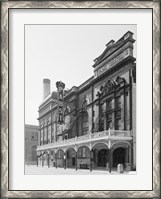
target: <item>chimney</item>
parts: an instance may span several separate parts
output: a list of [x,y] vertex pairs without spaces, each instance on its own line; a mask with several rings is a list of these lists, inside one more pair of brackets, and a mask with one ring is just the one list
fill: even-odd
[[43,79],[43,99],[48,95],[50,94],[50,79]]

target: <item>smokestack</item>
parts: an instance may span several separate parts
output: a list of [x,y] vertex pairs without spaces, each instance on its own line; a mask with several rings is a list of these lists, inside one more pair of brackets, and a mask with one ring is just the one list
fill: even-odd
[[50,94],[50,79],[43,79],[43,99],[48,95]]

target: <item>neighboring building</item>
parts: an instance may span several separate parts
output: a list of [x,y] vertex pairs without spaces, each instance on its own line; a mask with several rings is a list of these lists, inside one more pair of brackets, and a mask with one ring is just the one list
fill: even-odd
[[94,60],[94,75],[78,87],[74,86],[69,90],[64,90],[65,84],[60,81],[56,83],[58,90],[57,92],[54,91],[50,93],[50,80],[44,78],[44,98],[39,108],[40,141],[37,150],[39,165],[45,166],[49,166],[77,168],[88,168],[93,169],[105,168],[110,170],[116,168],[119,163],[123,164],[126,170],[136,170],[136,104],[135,100],[136,94],[136,68],[135,59],[133,56],[133,44],[135,41],[133,38],[133,33],[129,31],[116,42],[112,40],[106,44],[106,48],[100,56]]
[[37,156],[36,151],[38,143],[39,130],[39,126],[31,125],[25,125],[25,164],[30,165],[36,165],[37,163]]

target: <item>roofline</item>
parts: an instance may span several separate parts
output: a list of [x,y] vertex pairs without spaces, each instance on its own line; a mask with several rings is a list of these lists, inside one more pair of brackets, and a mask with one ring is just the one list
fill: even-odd
[[30,127],[35,128],[39,128],[39,125],[26,124],[25,123],[25,128]]

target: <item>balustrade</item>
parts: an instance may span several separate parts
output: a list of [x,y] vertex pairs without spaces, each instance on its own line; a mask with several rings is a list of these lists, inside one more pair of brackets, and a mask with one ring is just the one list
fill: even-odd
[[52,148],[56,148],[60,146],[63,147],[70,145],[79,143],[84,141],[91,142],[92,140],[96,141],[96,139],[100,140],[101,138],[104,139],[109,139],[116,138],[116,136],[118,140],[122,138],[123,137],[131,138],[132,136],[132,132],[130,131],[114,130],[109,129],[109,130],[98,132],[93,133],[89,133],[85,135],[68,139],[66,140],[57,141],[52,143],[39,146],[37,148],[38,151],[41,150]]

